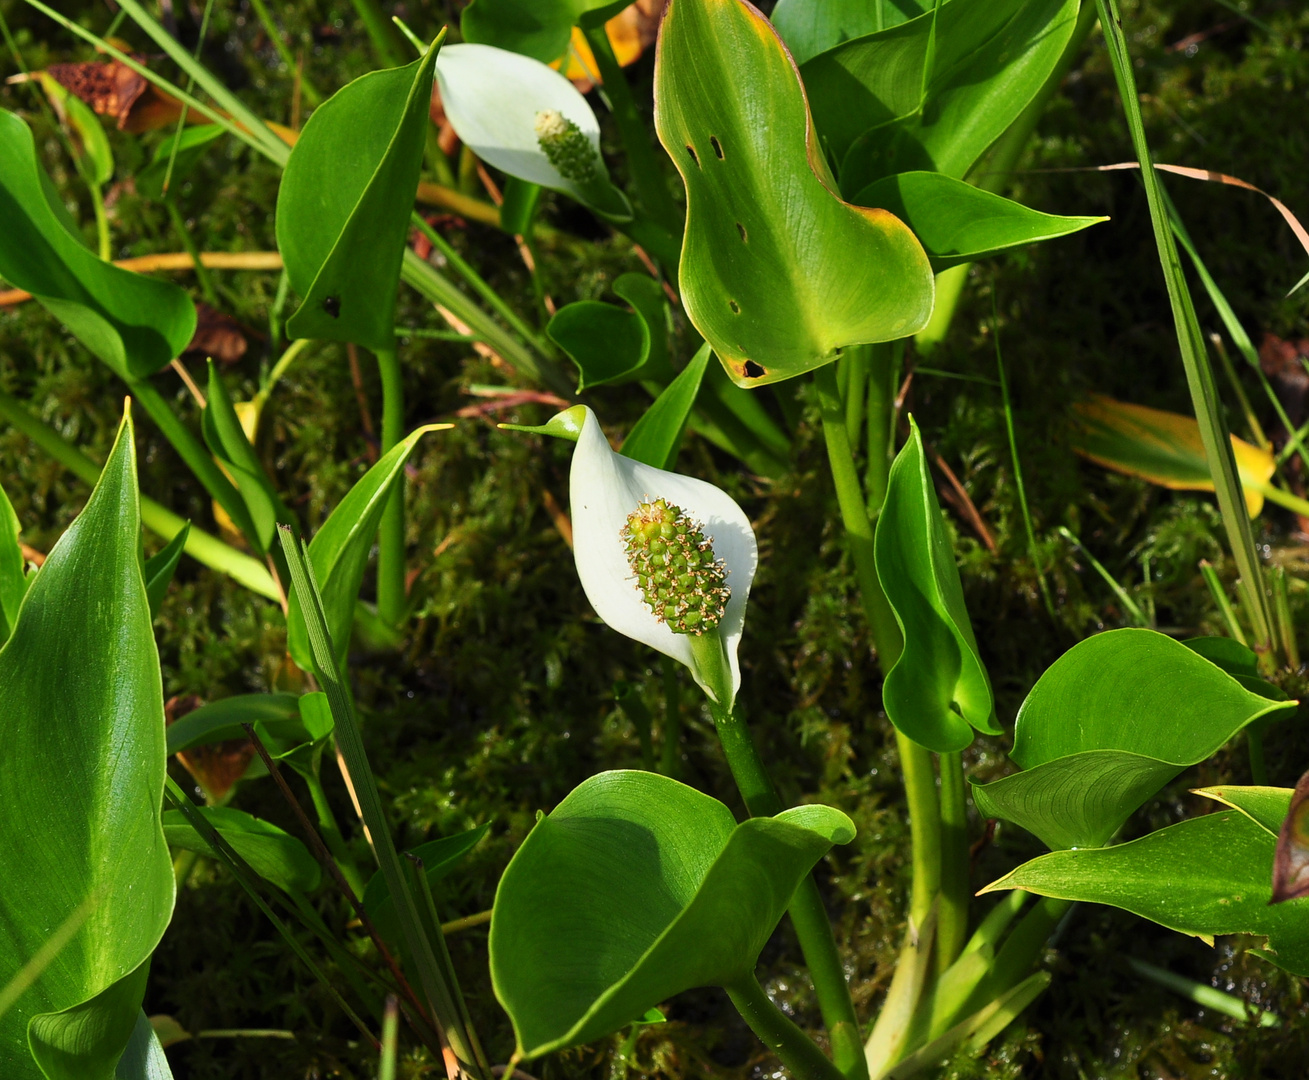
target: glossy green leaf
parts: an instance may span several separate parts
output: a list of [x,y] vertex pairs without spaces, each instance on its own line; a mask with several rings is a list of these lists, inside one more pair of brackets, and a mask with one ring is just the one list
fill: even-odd
[[[0,858],[0,987],[61,927],[76,926],[68,943],[0,1019],[0,1074],[8,1080],[38,1080],[41,1076],[28,1048],[29,1024],[43,1017],[31,1033],[52,1062],[49,1080],[107,1079],[132,1032],[140,996],[123,1012],[133,984],[112,989],[146,962],[168,923],[173,901],[173,876],[159,820],[166,759],[162,688],[140,558],[141,535],[131,423],[126,418],[102,474],[83,512],[58,541],[32,580],[12,634],[0,651],[0,737],[6,750],[0,777],[0,820],[22,826],[7,829]],[[67,1036],[80,1025],[86,1034],[82,1052],[69,1047]]]
[[928,255],[935,272],[1035,242],[1068,235],[1108,219],[1104,217],[1074,217],[1046,214],[937,172],[908,172],[884,178],[862,189],[851,201],[860,205],[882,208],[896,215],[912,229]]
[[839,44],[804,64],[802,73],[824,149],[840,164],[841,189],[849,194],[884,176],[912,170],[932,170],[959,180],[1036,95],[1062,54],[1075,26],[1079,0],[955,0],[895,27]]
[[[164,197],[163,185],[171,157],[172,167],[170,186],[175,187],[185,180],[215,141],[225,134],[225,129],[219,124],[203,124],[185,127],[180,135],[172,132],[156,147],[150,162],[138,172],[135,178],[137,193],[148,198],[159,199]],[[173,148],[176,140],[176,153]]]
[[778,0],[770,18],[796,62],[801,65],[813,57],[843,42],[898,25],[932,8],[933,0],[835,0]]
[[19,608],[27,589],[26,560],[19,541],[20,523],[1,485],[0,487],[0,646],[4,643],[17,620]]
[[668,380],[674,375],[668,361],[668,315],[661,285],[646,274],[628,273],[620,276],[613,284],[614,293],[631,304],[631,311],[601,301],[579,301],[560,308],[547,325],[547,335],[565,351],[577,366],[579,375],[578,393],[596,386],[640,379]]
[[251,723],[276,736],[289,738],[306,731],[297,695],[288,693],[231,695],[202,706],[184,715],[167,728],[167,751],[169,755],[208,744],[247,737],[242,724]]
[[117,1063],[135,1031],[148,976],[148,960],[89,1000],[66,1010],[33,1016],[27,1030],[32,1058],[47,1080],[89,1080],[116,1076]]
[[512,1020],[520,1054],[528,1058],[599,1038],[639,1018],[654,1005],[683,990],[699,986],[726,985],[751,977],[760,951],[788,905],[797,884],[831,846],[852,840],[855,828],[842,812],[818,805],[793,808],[773,818],[752,818],[738,826],[724,804],[666,777],[636,771],[612,771],[585,780],[530,833],[504,873],[496,895],[489,947],[494,990]]
[[[1269,949],[1262,955],[1297,975],[1309,975],[1309,898],[1270,907],[1270,889],[1276,834],[1246,813],[1230,809],[1187,820],[1127,843],[1099,849],[1056,851],[1027,862],[982,891],[1020,888],[1045,896],[1113,905],[1180,932],[1211,940],[1215,935],[1237,933],[1267,936]],[[1291,791],[1281,788],[1280,803],[1283,813],[1290,802]]]
[[564,56],[568,50],[573,25],[598,26],[630,4],[633,0],[473,0],[462,12],[460,28],[465,41],[494,46],[550,63]]
[[404,67],[372,72],[353,81],[316,109],[303,129],[287,163],[277,200],[276,235],[291,285],[304,300],[286,324],[290,336],[352,342],[374,349],[393,349],[397,287],[426,143],[433,72],[441,37],[422,58]]
[[[487,822],[473,829],[426,843],[406,853],[422,860],[429,888],[449,875],[489,831],[491,822]],[[373,874],[366,887],[362,899],[365,909],[378,932],[386,941],[399,943],[402,939],[401,929],[384,875],[379,870]]]
[[115,1080],[174,1080],[162,1045],[144,1011],[139,1011],[132,1035],[115,1071]]
[[754,9],[735,0],[672,0],[663,23],[655,71],[656,129],[687,185],[687,218],[680,270],[680,291],[688,315],[738,385],[756,386],[794,376],[833,361],[841,347],[908,336],[925,325],[933,305],[934,285],[927,257],[908,227],[886,211],[853,206],[840,199],[815,136],[798,73],[771,25]]
[[[598,122],[589,104],[567,78],[538,60],[489,45],[468,43],[446,47],[437,62],[437,76],[444,110],[460,139],[482,159],[511,176],[567,194],[616,222],[631,219],[632,210],[624,195],[612,184],[600,150]],[[577,146],[585,160],[565,175],[541,146],[536,128],[539,115],[553,110],[576,127]]]
[[1289,701],[1289,695],[1278,686],[1266,680],[1259,674],[1257,653],[1231,638],[1219,637],[1198,637],[1183,640],[1182,644],[1203,656],[1231,675],[1246,689],[1275,701]]
[[636,423],[623,442],[620,454],[660,469],[671,470],[676,458],[710,361],[711,349],[706,342],[697,352],[685,369],[664,389]]
[[988,674],[981,662],[965,604],[957,566],[935,492],[919,430],[911,417],[911,435],[892,465],[885,499],[874,538],[877,573],[904,635],[904,650],[885,678],[883,701],[888,716],[899,730],[919,744],[941,753],[961,750],[970,744],[975,730],[998,735]]
[[[383,510],[396,483],[402,481],[405,463],[419,440],[426,433],[450,425],[427,425],[417,429],[380,458],[351,489],[321,527],[308,546],[309,558],[321,590],[326,618],[339,661],[343,661],[349,650],[355,605]],[[303,670],[313,670],[310,648],[299,599],[293,595],[289,603],[287,649]]]
[[172,284],[126,271],[98,259],[70,229],[54,187],[36,157],[32,133],[16,114],[0,109],[0,277],[15,287],[28,291],[119,376],[126,379],[144,377],[164,367],[189,344],[197,323],[194,305],[183,291]]
[[143,569],[151,618],[155,617],[172,581],[190,533],[191,525],[189,519],[180,531],[156,554],[145,560]]
[[1181,643],[1148,629],[1123,629],[1099,634],[1074,646],[1042,675],[1018,712],[1012,757],[1025,771],[973,789],[980,813],[1017,822],[1053,848],[1094,847],[1106,843],[1139,806],[1185,768],[1206,759],[1249,722],[1291,708],[1245,689],[1238,680]]
[[[321,869],[319,863],[300,840],[274,825],[240,810],[224,807],[199,807],[199,811],[238,854],[265,880],[288,892],[308,893],[316,889],[321,881]],[[178,810],[168,810],[161,815],[165,838],[170,846],[206,855],[212,854],[209,844]]]
[[245,536],[263,554],[270,552],[277,523],[291,521],[292,517],[283,504],[247,436],[212,358],[208,362],[207,406],[202,414],[202,432],[207,446],[231,477],[248,512],[248,526],[238,519],[237,525],[253,529],[253,534]]

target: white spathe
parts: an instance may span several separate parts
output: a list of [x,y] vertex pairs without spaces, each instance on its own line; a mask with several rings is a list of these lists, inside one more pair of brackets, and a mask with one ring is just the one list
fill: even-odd
[[584,419],[571,464],[570,495],[576,566],[586,595],[598,615],[610,627],[688,666],[700,687],[713,696],[698,667],[687,635],[678,634],[656,619],[637,588],[621,534],[630,514],[644,501],[662,498],[680,508],[698,523],[725,566],[731,594],[718,627],[730,663],[733,696],[740,687],[738,651],[750,587],[758,565],[758,546],[749,520],[737,503],[722,490],[704,481],[649,466],[617,454],[611,448],[593,411],[584,407]]

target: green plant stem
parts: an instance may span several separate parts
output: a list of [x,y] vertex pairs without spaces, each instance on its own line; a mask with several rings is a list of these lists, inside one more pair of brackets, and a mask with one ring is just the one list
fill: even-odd
[[1210,986],[1182,976],[1129,955],[1126,962],[1138,974],[1161,986],[1167,988],[1198,1005],[1220,1013],[1243,1023],[1253,1022],[1262,1027],[1280,1027],[1280,1018],[1274,1013],[1254,1008],[1241,999]]
[[898,390],[897,383],[903,344],[898,342],[870,345],[866,417],[868,448],[865,480],[867,500],[867,511],[871,520],[875,521],[884,500],[894,447],[894,434],[895,402]]
[[288,345],[266,376],[261,381],[261,385],[254,398],[256,413],[260,413],[277,384],[302,351],[311,344],[313,339],[304,338],[294,341]]
[[662,676],[665,706],[660,765],[660,772],[675,779],[680,778],[681,772],[681,709],[679,675],[677,662],[666,656],[661,656]]
[[910,935],[916,940],[940,893],[942,872],[942,842],[941,809],[937,790],[936,777],[929,752],[897,730],[896,739],[909,811],[912,847],[912,883],[908,917]]
[[356,897],[363,897],[365,883],[357,865],[350,853],[338,823],[332,811],[326,794],[317,771],[300,772],[306,783],[317,817],[319,830],[324,842]]
[[87,184],[90,193],[96,225],[98,244],[98,255],[101,260],[108,261],[112,258],[112,247],[108,220],[100,185],[88,179]]
[[844,392],[846,411],[847,435],[853,457],[857,456],[864,433],[864,411],[868,394],[868,387],[872,346],[865,345],[848,348],[845,355],[846,377]]
[[939,754],[941,835],[940,844],[940,862],[941,888],[938,915],[936,969],[938,975],[950,967],[961,951],[967,938],[970,894],[968,881],[969,857],[965,785],[961,753]]
[[1240,574],[1240,583],[1253,633],[1255,651],[1266,657],[1270,653],[1272,620],[1228,430],[1193,303],[1180,262],[1159,177],[1153,165],[1144,130],[1132,62],[1124,36],[1117,0],[1097,0],[1105,39],[1147,195],[1153,229],[1168,292],[1180,350],[1193,405],[1229,543]]
[[191,256],[194,271],[206,302],[215,307],[219,306],[219,301],[210,269],[205,266],[193,237],[172,197],[166,193],[163,202],[180,243],[185,251]]
[[616,59],[604,25],[583,28],[585,36],[595,58],[604,93],[608,100],[626,152],[630,171],[635,181],[639,198],[646,211],[666,229],[675,234],[681,231],[680,215],[670,193],[662,164],[656,155],[650,134],[639,114],[624,72]]
[[396,29],[389,19],[383,12],[377,0],[350,0],[372,43],[378,59],[384,67],[397,67],[403,64],[404,50]]
[[[216,537],[193,525],[188,535],[184,550],[200,563],[231,577],[240,584],[271,600],[280,600],[280,595],[265,565],[252,557],[231,547]],[[54,430],[32,415],[18,399],[0,390],[0,417],[29,438],[40,449],[92,487],[99,479],[101,468]],[[141,514],[144,525],[167,542],[185,527],[186,521],[152,499],[141,497]]]
[[[377,580],[377,615],[388,626],[398,626],[402,620],[406,601],[404,479],[402,475],[384,509],[379,529]],[[404,437],[404,420],[403,374],[396,349],[376,350],[383,397],[381,428],[381,453],[386,454]]]
[[772,1002],[753,975],[746,975],[737,982],[725,988],[732,1003],[753,1031],[768,1048],[775,1053],[791,1073],[800,1080],[841,1080],[842,1074],[811,1040]]

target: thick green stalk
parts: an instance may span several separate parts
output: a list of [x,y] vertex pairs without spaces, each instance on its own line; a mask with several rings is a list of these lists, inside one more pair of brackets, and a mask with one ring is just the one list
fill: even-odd
[[597,64],[604,92],[607,97],[627,155],[629,169],[635,181],[639,198],[646,211],[666,229],[677,235],[681,230],[680,215],[670,193],[662,163],[656,155],[650,133],[640,116],[625,75],[614,54],[605,29],[603,25],[583,29]]
[[[384,509],[379,530],[377,601],[377,616],[389,626],[397,626],[402,619],[406,601],[404,480],[402,475]],[[381,427],[381,453],[385,454],[404,437],[404,420],[403,374],[395,348],[376,351],[383,396]]]
[[801,1080],[842,1080],[842,1074],[822,1053],[819,1049],[769,998],[753,975],[747,975],[731,986],[725,988],[734,1006],[763,1043],[776,1054],[792,1075]]
[[[265,565],[193,525],[188,535],[184,551],[200,563],[231,577],[240,584],[269,599],[280,600],[280,595]],[[18,399],[0,390],[0,417],[29,438],[44,452],[93,487],[100,477],[101,468],[69,443],[57,432],[32,415]],[[141,513],[143,525],[166,541],[171,540],[185,527],[186,521],[152,499],[141,497]]]
[[1239,571],[1242,594],[1253,631],[1255,651],[1266,655],[1271,647],[1272,618],[1224,413],[1218,396],[1203,337],[1178,254],[1159,175],[1154,168],[1145,134],[1131,58],[1125,42],[1117,0],[1097,0],[1107,46],[1147,195],[1153,229],[1169,295],[1180,351],[1208,464],[1232,553]]
[[897,386],[903,343],[898,342],[870,345],[866,419],[868,446],[866,476],[867,507],[871,519],[875,522],[884,500],[894,447],[894,423]]
[[852,455],[857,457],[864,432],[864,414],[870,370],[871,353],[875,346],[858,346],[847,349],[844,359],[846,367],[846,384],[844,390],[846,413],[847,435]]
[[950,967],[962,949],[967,938],[970,894],[968,877],[969,861],[965,791],[962,757],[960,753],[939,754],[941,835],[941,888],[937,937],[936,971],[938,975]]
[[896,739],[901,761],[902,776],[909,810],[912,848],[912,884],[908,916],[910,936],[916,939],[937,900],[941,888],[942,872],[942,826],[935,771],[928,751],[897,730]]

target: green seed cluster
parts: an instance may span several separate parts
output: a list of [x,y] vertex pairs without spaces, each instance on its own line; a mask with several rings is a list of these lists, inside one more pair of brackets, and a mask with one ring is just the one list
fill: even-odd
[[550,162],[565,179],[584,185],[596,179],[596,151],[576,124],[562,115],[557,109],[537,111],[534,125],[539,145]]
[[716,627],[723,617],[730,590],[725,583],[727,572],[722,560],[716,559],[711,543],[705,538],[700,526],[678,507],[662,499],[642,502],[629,517],[621,533],[629,563],[635,575],[636,587],[657,619],[665,623],[676,633],[699,635]]

